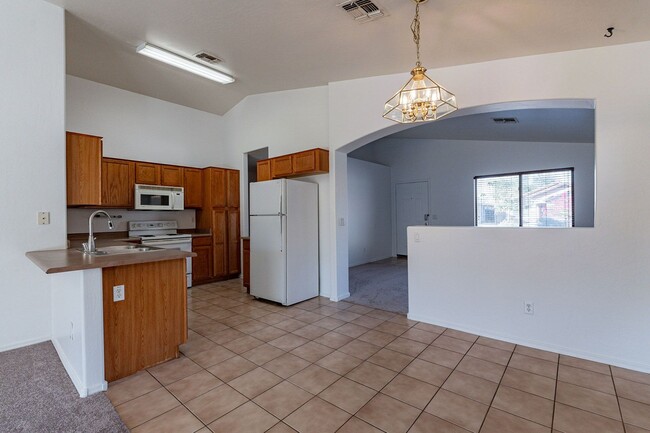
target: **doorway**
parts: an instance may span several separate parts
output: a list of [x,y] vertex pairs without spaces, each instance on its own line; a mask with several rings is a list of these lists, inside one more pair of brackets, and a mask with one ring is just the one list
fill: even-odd
[[429,213],[429,194],[428,181],[421,181],[415,182],[397,183],[395,187],[395,198],[396,220],[395,228],[396,248],[396,254],[399,256],[408,256],[407,233],[407,226],[428,225]]

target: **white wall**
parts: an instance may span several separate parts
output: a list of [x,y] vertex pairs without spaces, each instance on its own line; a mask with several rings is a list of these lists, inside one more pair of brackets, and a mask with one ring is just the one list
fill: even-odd
[[[327,86],[317,87],[249,96],[224,115],[226,152],[224,156],[224,166],[241,169],[241,228],[243,237],[249,233],[248,220],[247,169],[245,153],[268,146],[269,157],[273,157],[318,147],[328,149],[328,95]],[[328,175],[319,175],[300,179],[319,183],[319,239],[320,261],[320,288],[322,296],[330,296],[330,212],[330,184]]]
[[392,255],[391,169],[387,166],[351,158],[348,161],[348,213],[349,241],[348,246],[350,267],[387,258]]
[[[596,100],[596,219],[594,228],[577,228],[569,230],[517,229],[513,230],[434,227],[422,229],[422,242],[409,245],[409,316],[417,320],[450,325],[454,327],[646,371],[650,371],[650,345],[644,344],[650,324],[648,309],[650,302],[650,229],[645,217],[650,213],[650,201],[639,198],[648,196],[646,176],[650,169],[650,147],[646,144],[650,133],[650,88],[646,84],[650,69],[650,42],[494,61],[430,71],[430,76],[456,93],[460,105],[469,107],[508,101],[575,98]],[[399,129],[378,115],[383,103],[408,78],[405,74],[329,84],[330,147],[343,153]],[[346,264],[338,257],[347,250],[348,233],[345,227],[335,227],[337,254],[333,262],[338,294],[347,292]],[[337,192],[331,218],[346,217],[345,162],[337,157],[331,188]],[[521,301],[524,297],[536,303],[536,315],[524,316]]]
[[352,156],[390,166],[392,173],[392,192],[396,183],[429,180],[429,201],[431,217],[430,226],[474,226],[474,176],[537,170],[574,167],[575,225],[580,228],[594,226],[594,173],[595,167],[593,143],[556,143],[475,141],[419,139],[396,139],[387,137],[356,150]]
[[[0,143],[3,152],[0,161],[0,181],[3,186],[3,210],[0,214],[0,268],[0,351],[50,339],[50,284],[47,276],[24,256],[26,251],[65,247],[66,238],[64,101],[65,69],[64,30],[64,9],[39,0],[2,1],[0,19],[0,51],[3,57],[0,67]],[[38,211],[51,211],[51,225],[37,225]],[[37,60],[30,48],[38,47],[39,55]]]
[[101,136],[104,143],[103,150],[105,156],[188,166],[203,167],[222,164],[224,151],[223,131],[223,120],[220,116],[119,89],[68,75],[66,81],[66,130]]

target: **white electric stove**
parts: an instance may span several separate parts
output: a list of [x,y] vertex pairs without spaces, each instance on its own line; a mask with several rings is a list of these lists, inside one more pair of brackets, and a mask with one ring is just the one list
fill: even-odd
[[[168,249],[176,249],[191,252],[192,248],[191,234],[178,234],[178,225],[177,221],[131,221],[128,225],[129,230],[128,233],[129,237],[134,237],[139,238],[142,244]],[[187,287],[192,287],[192,257],[186,257],[186,267]]]

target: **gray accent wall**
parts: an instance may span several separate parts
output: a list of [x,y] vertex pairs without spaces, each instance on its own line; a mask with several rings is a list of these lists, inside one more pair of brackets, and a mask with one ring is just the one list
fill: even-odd
[[594,221],[595,147],[593,143],[583,143],[488,141],[384,138],[369,144],[349,154],[350,157],[384,165],[391,168],[391,193],[394,197],[395,184],[404,182],[429,181],[431,225],[444,226],[474,226],[474,176],[538,170],[574,167],[575,227],[593,227]]

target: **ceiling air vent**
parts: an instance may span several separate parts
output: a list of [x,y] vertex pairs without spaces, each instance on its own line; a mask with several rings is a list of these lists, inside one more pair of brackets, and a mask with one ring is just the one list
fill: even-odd
[[221,62],[223,60],[214,55],[204,51],[203,51],[194,55],[194,57],[204,62],[211,64],[217,64]]
[[492,119],[495,123],[500,124],[514,124],[518,123],[518,119],[514,117],[504,117],[502,118],[494,118]]
[[355,20],[362,23],[378,19],[384,16],[384,13],[377,4],[370,0],[350,0],[339,3],[337,6],[342,8],[346,12],[352,16]]

